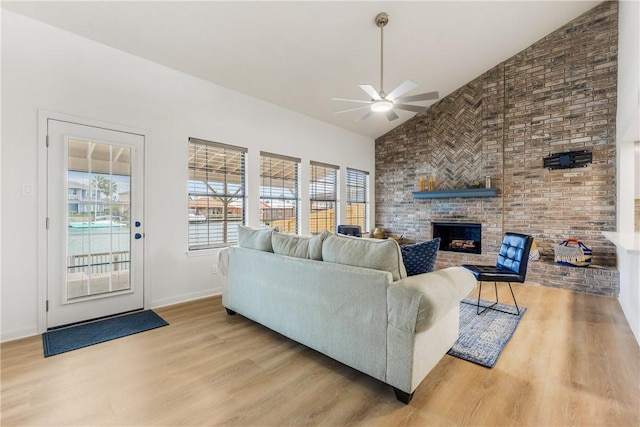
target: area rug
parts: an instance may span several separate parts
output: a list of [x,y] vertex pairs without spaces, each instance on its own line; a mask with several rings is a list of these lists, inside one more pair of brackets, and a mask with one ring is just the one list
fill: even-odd
[[44,356],[48,357],[119,338],[168,325],[169,324],[152,310],[147,310],[134,313],[69,327],[48,331],[42,335],[44,352]]
[[[487,310],[477,316],[477,299],[464,299],[460,304],[460,331],[458,339],[447,354],[465,360],[490,368],[494,366],[503,350],[513,335],[527,308],[520,307],[520,316],[512,315],[493,310]],[[515,312],[515,307],[497,303],[495,307],[502,310],[511,310]],[[493,303],[489,301],[480,300],[481,305],[488,306]]]

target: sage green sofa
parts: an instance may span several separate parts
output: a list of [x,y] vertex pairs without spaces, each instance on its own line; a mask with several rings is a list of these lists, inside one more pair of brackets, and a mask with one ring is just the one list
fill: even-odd
[[241,227],[238,245],[221,251],[220,264],[225,281],[222,302],[228,314],[238,313],[279,333],[392,386],[399,401],[408,403],[419,384],[457,340],[459,329],[459,301],[472,291],[476,283],[472,274],[458,266],[407,278],[398,244],[393,240],[364,239],[327,233],[311,237],[304,237],[279,233],[269,229],[257,230]]

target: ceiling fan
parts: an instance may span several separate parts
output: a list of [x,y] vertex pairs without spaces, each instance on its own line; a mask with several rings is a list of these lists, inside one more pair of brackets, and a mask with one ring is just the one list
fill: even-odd
[[417,102],[422,101],[435,100],[440,97],[437,91],[402,97],[404,94],[416,88],[416,84],[409,80],[406,80],[388,94],[385,94],[383,87],[383,29],[388,23],[388,13],[382,12],[375,17],[375,24],[380,28],[381,34],[380,89],[378,92],[372,85],[359,85],[360,88],[372,98],[367,101],[353,99],[339,98],[331,98],[335,101],[342,101],[365,104],[367,105],[347,109],[335,112],[342,113],[364,109],[370,109],[356,121],[361,121],[367,118],[374,112],[380,112],[385,113],[389,121],[400,118],[393,110],[395,108],[420,113],[425,111],[428,107],[415,105],[405,104],[408,102]]

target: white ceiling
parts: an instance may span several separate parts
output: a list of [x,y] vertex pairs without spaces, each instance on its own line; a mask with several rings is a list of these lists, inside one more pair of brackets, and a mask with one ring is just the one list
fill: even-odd
[[407,95],[438,90],[443,97],[595,6],[600,1],[440,1],[268,2],[210,1],[188,2],[127,1],[87,2],[2,2],[3,8],[31,17],[96,41],[334,125],[374,138],[380,136],[412,117],[415,113],[397,111],[401,118],[390,123],[384,115],[373,115],[363,122],[356,122],[363,111],[337,114],[333,111],[359,105],[331,101],[332,96],[368,100],[368,96],[358,88],[357,84],[371,84],[379,90],[380,70],[380,32],[373,19],[381,11],[389,13],[389,23],[384,29],[385,47],[384,88],[388,92],[407,78],[420,86]]

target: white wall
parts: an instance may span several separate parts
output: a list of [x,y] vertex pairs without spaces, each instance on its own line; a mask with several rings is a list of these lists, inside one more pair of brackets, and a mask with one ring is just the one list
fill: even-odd
[[[618,184],[617,192],[618,232],[623,235],[634,233],[634,200],[636,189],[634,169],[640,165],[634,164],[635,152],[634,142],[640,140],[640,3],[636,1],[620,1],[619,7],[618,89],[617,130],[617,153],[618,159],[617,180]],[[640,254],[618,246],[617,251],[620,276],[620,290],[619,301],[637,340],[640,344]]]
[[[44,266],[36,262],[44,221],[38,215],[38,201],[43,191],[38,186],[38,109],[47,110],[146,130],[151,133],[146,149],[147,160],[146,183],[146,253],[145,286],[150,287],[150,308],[221,292],[220,277],[211,274],[211,267],[216,261],[215,250],[204,256],[187,257],[187,141],[189,136],[248,147],[249,224],[258,226],[258,158],[260,150],[300,157],[303,165],[303,195],[308,194],[308,162],[312,160],[339,165],[343,168],[350,167],[370,171],[374,180],[374,139],[361,136],[192,77],[10,12],[2,11],[2,212],[1,341],[37,334],[42,326],[40,308],[44,299],[38,279]],[[37,189],[33,196],[22,196],[22,183],[33,184]],[[308,217],[308,204],[302,200],[303,218]],[[302,232],[308,232],[308,224],[303,222]]]

